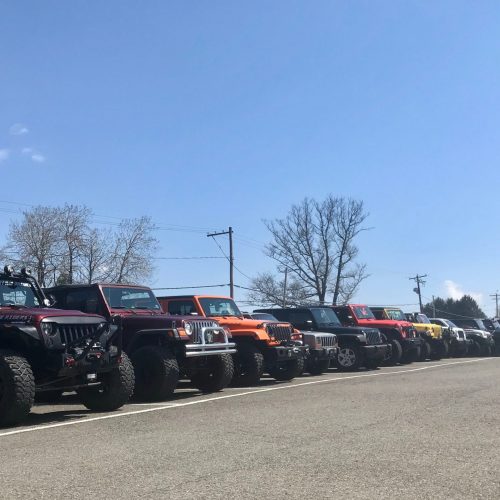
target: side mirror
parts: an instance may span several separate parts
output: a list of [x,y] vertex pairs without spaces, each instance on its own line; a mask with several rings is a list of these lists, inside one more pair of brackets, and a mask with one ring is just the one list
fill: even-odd
[[57,302],[55,296],[54,297],[51,293],[48,297],[49,298],[45,298],[43,302],[46,307],[53,307],[56,303]]

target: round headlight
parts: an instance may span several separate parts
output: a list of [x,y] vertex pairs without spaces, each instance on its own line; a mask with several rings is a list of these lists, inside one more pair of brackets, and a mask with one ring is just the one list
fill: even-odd
[[41,327],[43,334],[48,335],[55,335],[57,329],[55,324],[50,322],[42,322],[41,325]]
[[184,328],[187,335],[192,335],[193,331],[193,328],[191,324],[186,322],[184,325]]

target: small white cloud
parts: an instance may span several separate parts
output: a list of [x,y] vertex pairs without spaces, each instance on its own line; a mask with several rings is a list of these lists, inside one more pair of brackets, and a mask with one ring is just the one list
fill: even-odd
[[9,150],[7,149],[0,149],[0,162],[4,161],[8,158],[9,154]]
[[39,163],[43,163],[46,159],[45,156],[36,151],[32,148],[28,147],[26,147],[21,150],[22,154],[30,157],[32,161]]
[[482,304],[483,294],[479,293],[469,292],[464,291],[461,285],[451,280],[445,280],[444,285],[447,292],[448,296],[455,300],[459,300],[461,298],[465,295],[471,296],[478,304]]
[[20,123],[15,123],[17,124],[13,124],[10,128],[9,131],[11,135],[24,135],[28,133],[29,129],[24,125]]
[[34,162],[41,163],[45,162],[45,156],[39,153],[35,153],[31,155],[31,158]]

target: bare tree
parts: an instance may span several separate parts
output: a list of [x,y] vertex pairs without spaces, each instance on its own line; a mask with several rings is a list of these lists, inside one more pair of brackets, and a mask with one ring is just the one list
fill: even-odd
[[107,281],[112,274],[111,263],[112,252],[108,234],[103,231],[93,228],[88,231],[82,242],[81,250],[78,257],[78,282],[90,284],[94,282]]
[[359,250],[354,241],[358,234],[367,229],[362,226],[368,215],[364,210],[363,202],[351,199],[340,199],[336,206],[335,215],[333,219],[335,250],[335,262],[336,272],[333,281],[333,305],[337,304],[339,300],[344,303],[349,301],[354,295],[359,287],[360,283],[369,275],[366,272],[366,265],[362,265],[358,264],[353,267],[351,265],[358,255]]
[[58,284],[103,281],[132,282],[140,281],[150,276],[153,268],[153,256],[158,242],[153,235],[154,227],[149,217],[122,221],[116,231],[104,233],[90,226],[91,212],[86,206],[65,205],[64,207],[35,207],[23,212],[21,222],[11,222],[7,245],[1,249],[1,255],[9,256],[8,260],[18,266],[25,265],[33,268],[42,287]]
[[49,284],[55,271],[54,257],[58,254],[59,232],[58,225],[54,223],[57,213],[56,209],[49,207],[38,206],[23,212],[21,222],[12,222],[9,229],[7,249],[15,255],[14,261],[19,265],[24,265],[35,268],[38,281],[43,287]]
[[75,267],[77,260],[84,250],[84,245],[87,235],[90,231],[89,226],[91,211],[86,207],[66,204],[64,207],[56,209],[57,215],[57,219],[53,222],[58,225],[59,233],[60,253],[61,257],[59,261],[59,271],[62,278],[58,281],[70,284],[74,283]]
[[252,290],[248,294],[249,301],[256,304],[268,307],[276,306],[281,307],[292,306],[296,306],[303,304],[311,298],[311,294],[308,294],[305,289],[298,280],[292,277],[283,278],[281,279],[270,273],[262,273],[252,280],[251,285]]
[[121,222],[118,231],[115,236],[114,245],[111,261],[112,275],[112,280],[118,283],[129,282],[134,282],[139,279],[143,279],[151,275],[153,270],[152,259],[157,246],[157,240],[153,235],[154,225],[150,217],[143,216],[137,219],[127,219]]
[[333,294],[333,302],[350,299],[366,276],[366,266],[356,266],[354,261],[358,253],[354,240],[359,233],[365,229],[362,225],[368,214],[364,212],[363,202],[330,195],[322,202],[306,198],[298,205],[293,205],[286,217],[264,222],[272,235],[272,241],[266,248],[266,254],[278,262],[278,269],[282,272],[285,268],[290,271],[309,297],[315,296],[319,302],[324,303],[328,292]]

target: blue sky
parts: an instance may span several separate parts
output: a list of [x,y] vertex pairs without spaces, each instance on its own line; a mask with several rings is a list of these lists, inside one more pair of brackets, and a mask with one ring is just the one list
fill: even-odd
[[[179,225],[200,228],[192,231],[159,230],[160,256],[216,256],[221,254],[203,230],[235,227],[236,266],[249,276],[274,267],[261,253],[268,236],[261,219],[283,216],[291,205],[306,196],[321,198],[330,193],[364,199],[374,229],[359,238],[360,260],[367,263],[370,276],[355,299],[369,303],[411,304],[417,301],[408,277],[418,272],[429,274],[423,296],[476,294],[487,312],[494,313],[489,294],[500,288],[498,245],[500,130],[500,3],[492,1],[254,1],[65,1],[23,2],[5,0],[0,6],[0,164],[3,188],[0,206],[0,239],[4,239],[11,219],[24,204],[86,203],[97,214],[112,217],[151,215],[159,226]],[[159,261],[153,287],[227,283],[227,262],[220,260]],[[236,272],[236,283],[247,287],[249,279]]]

